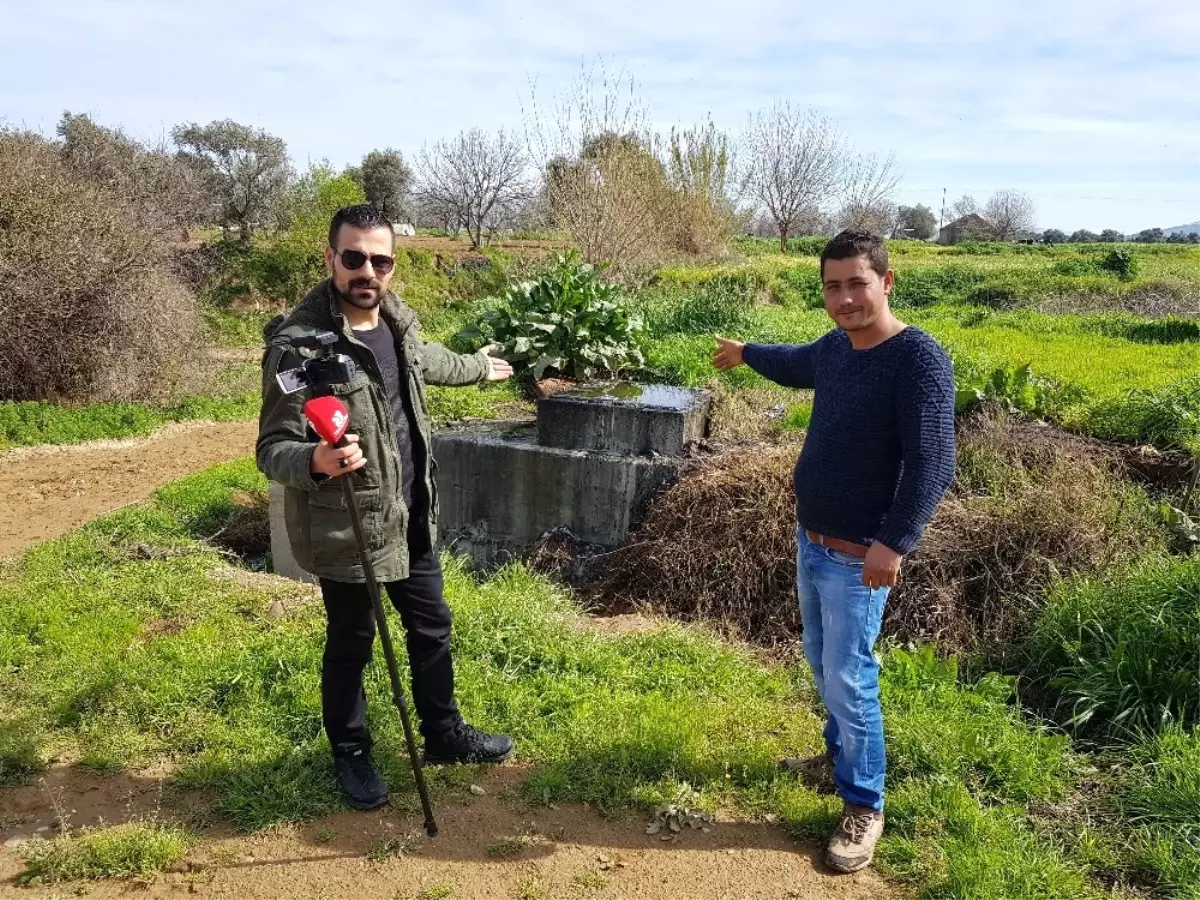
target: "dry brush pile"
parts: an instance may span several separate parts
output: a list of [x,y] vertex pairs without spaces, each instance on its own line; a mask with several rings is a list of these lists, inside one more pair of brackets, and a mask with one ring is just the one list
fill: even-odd
[[[946,649],[995,648],[1030,627],[1046,587],[1061,575],[1095,571],[1126,555],[1164,546],[1166,538],[1144,493],[1128,480],[1119,458],[1101,444],[985,412],[960,424],[958,475],[916,552],[906,560],[902,583],[888,603],[884,632],[900,639],[931,639]],[[686,619],[714,620],[748,640],[767,645],[794,640],[800,631],[795,598],[795,548],[792,476],[795,448],[743,448],[700,462],[654,504],[637,533],[615,555],[592,589],[594,602],[610,608],[639,607]]]

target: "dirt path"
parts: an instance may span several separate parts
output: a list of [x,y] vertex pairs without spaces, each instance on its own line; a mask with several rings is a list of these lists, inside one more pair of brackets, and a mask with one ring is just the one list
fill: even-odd
[[[85,886],[88,898],[128,897],[359,897],[394,898],[445,896],[464,898],[879,898],[900,896],[896,889],[871,872],[839,877],[823,869],[817,849],[795,843],[776,825],[717,820],[707,833],[688,829],[676,843],[645,834],[645,822],[633,817],[606,819],[586,806],[526,807],[518,803],[514,789],[523,772],[510,765],[491,771],[479,782],[487,794],[442,797],[437,807],[441,835],[426,839],[418,816],[389,807],[368,813],[344,812],[298,826],[287,826],[247,836],[208,828],[183,862],[148,885],[135,882],[96,882]],[[72,827],[152,815],[164,820],[201,812],[198,798],[171,788],[159,778],[144,775],[96,776],[63,768],[50,771],[41,785],[0,790],[0,897],[71,896],[76,885],[21,887],[16,881],[23,868],[20,841],[55,822],[55,807],[65,812]]]
[[146,498],[161,485],[213,464],[252,454],[257,427],[255,422],[213,423],[191,423],[170,424],[147,438],[73,445],[18,448],[0,454],[0,556],[13,554],[37,542],[58,537],[111,510]]

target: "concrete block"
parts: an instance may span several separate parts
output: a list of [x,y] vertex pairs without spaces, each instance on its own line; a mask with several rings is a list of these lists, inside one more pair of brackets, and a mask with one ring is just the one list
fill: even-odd
[[682,460],[623,455],[540,446],[534,426],[501,428],[475,427],[442,431],[434,435],[433,450],[437,460],[440,510],[439,535],[444,547],[469,555],[478,566],[487,567],[523,553],[543,534],[561,526],[567,527],[583,542],[609,547],[619,544],[632,529],[655,494],[677,477]]
[[284,507],[284,488],[281,484],[270,482],[268,491],[271,547],[273,569],[276,574],[302,582],[317,583],[317,578],[299,566],[294,557],[287,534]]
[[707,436],[711,396],[709,392],[662,385],[640,385],[622,383],[586,387],[560,392],[539,400],[537,406],[538,443],[546,447],[631,454],[677,456],[689,445]]

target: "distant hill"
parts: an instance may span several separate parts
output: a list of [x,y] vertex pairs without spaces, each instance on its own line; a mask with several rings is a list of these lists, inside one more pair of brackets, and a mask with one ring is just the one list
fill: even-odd
[[1194,233],[1200,234],[1200,220],[1189,224],[1176,226],[1163,229],[1165,235],[1169,235],[1177,233],[1189,234]]

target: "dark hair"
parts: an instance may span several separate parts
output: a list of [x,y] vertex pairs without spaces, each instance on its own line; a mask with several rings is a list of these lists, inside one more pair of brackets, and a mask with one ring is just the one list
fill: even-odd
[[336,248],[336,242],[339,231],[342,225],[348,225],[355,228],[366,230],[386,228],[392,233],[393,227],[391,222],[380,209],[372,204],[362,204],[341,208],[336,212],[331,221],[328,238],[329,245]]
[[885,239],[877,234],[865,231],[847,229],[839,233],[829,241],[820,256],[820,273],[823,280],[825,262],[830,259],[839,260],[866,256],[872,269],[881,277],[885,275],[889,267],[887,248]]

